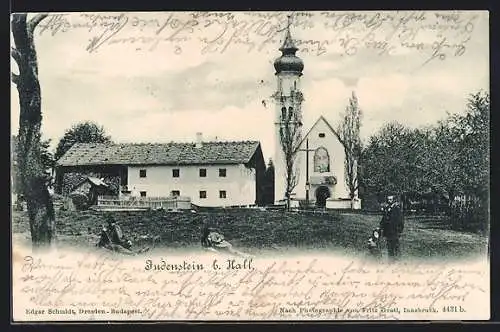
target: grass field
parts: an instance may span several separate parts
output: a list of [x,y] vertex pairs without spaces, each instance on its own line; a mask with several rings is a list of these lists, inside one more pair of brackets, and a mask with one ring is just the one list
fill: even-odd
[[[215,212],[195,213],[188,212],[178,213],[159,211],[133,212],[113,212],[114,217],[120,224],[126,236],[130,238],[136,246],[154,246],[154,250],[163,250],[199,247],[201,227],[206,224],[216,227],[237,248],[252,254],[266,253],[271,255],[287,252],[315,250],[332,251],[355,255],[366,255],[366,242],[373,228],[379,224],[380,216],[371,214],[353,213],[304,213],[273,211],[241,210],[228,210]],[[460,232],[447,229],[436,217],[406,217],[405,222],[405,229],[402,239],[402,256],[410,258],[462,258],[470,256],[486,255],[488,238],[479,234]],[[57,211],[58,242],[72,246],[92,246],[97,242],[100,228],[105,223],[104,212],[87,211],[77,212]],[[29,243],[29,228],[26,212],[17,212],[13,211],[12,228],[14,240]]]

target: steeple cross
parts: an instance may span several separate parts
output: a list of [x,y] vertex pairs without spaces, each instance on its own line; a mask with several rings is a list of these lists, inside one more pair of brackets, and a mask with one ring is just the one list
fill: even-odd
[[290,14],[288,15],[287,16],[287,29],[289,29],[292,23],[292,15]]
[[289,32],[290,31],[290,27],[292,24],[292,14],[288,14],[290,15],[287,15],[287,23],[285,27],[278,30],[279,32],[284,31],[285,31],[285,30]]

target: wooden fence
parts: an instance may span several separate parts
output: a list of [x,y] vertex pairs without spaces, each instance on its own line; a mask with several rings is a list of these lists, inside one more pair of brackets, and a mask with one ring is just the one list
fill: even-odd
[[100,209],[125,210],[146,210],[151,209],[156,210],[160,209],[169,210],[187,210],[191,209],[191,201],[189,197],[176,196],[172,197],[128,197],[106,196],[99,196],[97,202],[97,208]]

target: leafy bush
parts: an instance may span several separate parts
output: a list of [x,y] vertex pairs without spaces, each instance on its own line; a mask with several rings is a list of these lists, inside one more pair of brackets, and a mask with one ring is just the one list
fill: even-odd
[[75,193],[70,196],[75,207],[78,211],[85,210],[90,206],[88,196],[82,193]]

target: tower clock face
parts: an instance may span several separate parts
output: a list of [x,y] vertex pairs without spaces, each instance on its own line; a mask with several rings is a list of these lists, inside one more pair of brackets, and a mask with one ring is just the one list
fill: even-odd
[[329,172],[330,170],[330,163],[328,151],[325,148],[321,147],[316,150],[314,158],[314,166],[315,172],[323,173],[325,172]]

